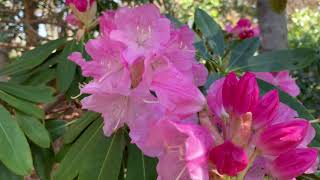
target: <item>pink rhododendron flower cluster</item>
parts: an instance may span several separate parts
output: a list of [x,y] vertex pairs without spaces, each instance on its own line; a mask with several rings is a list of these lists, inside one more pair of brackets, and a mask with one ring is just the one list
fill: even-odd
[[83,59],[80,53],[73,53],[69,58],[76,63],[81,66],[84,76],[93,77],[92,81],[82,87],[81,93],[92,94],[85,98],[82,102],[84,108],[102,113],[105,120],[104,131],[107,136],[111,135],[114,131],[126,124],[130,127],[130,133],[133,141],[142,141],[143,135],[147,133],[148,127],[154,123],[162,119],[173,118],[189,118],[202,109],[205,105],[205,98],[197,87],[204,84],[207,76],[207,71],[205,67],[197,62],[195,58],[195,50],[193,46],[194,38],[193,32],[186,26],[177,29],[169,20],[161,15],[158,8],[153,5],[149,4],[135,8],[129,8],[125,7],[115,11],[106,11],[100,19],[101,36],[88,42],[85,47],[87,52],[93,59],[87,62]]
[[226,25],[225,30],[234,38],[240,39],[244,39],[253,37],[257,37],[260,35],[260,31],[258,27],[254,27],[249,19],[243,18],[244,19],[240,19],[235,26],[229,25],[231,24]]
[[148,3],[142,6],[131,8],[124,7],[117,10],[104,12],[99,20],[101,35],[95,39],[89,40],[85,47],[87,53],[91,56],[91,60],[86,61],[78,51],[74,53],[68,58],[82,67],[82,75],[93,78],[90,82],[82,86],[81,93],[90,94],[82,100],[83,108],[101,113],[104,119],[104,132],[107,137],[126,124],[130,128],[130,139],[148,156],[157,157],[159,161],[157,166],[158,180],[199,180],[226,179],[231,176],[236,176],[240,179],[249,179],[262,180],[266,175],[276,179],[284,180],[291,179],[304,173],[313,172],[317,162],[317,150],[306,147],[316,134],[308,121],[297,118],[297,113],[284,104],[280,103],[277,91],[273,90],[260,97],[255,75],[251,73],[244,74],[240,79],[233,73],[228,74],[225,78],[220,79],[212,84],[206,98],[198,88],[206,82],[208,72],[205,67],[195,60],[194,33],[186,26],[176,28],[168,19],[161,15],[157,7]]

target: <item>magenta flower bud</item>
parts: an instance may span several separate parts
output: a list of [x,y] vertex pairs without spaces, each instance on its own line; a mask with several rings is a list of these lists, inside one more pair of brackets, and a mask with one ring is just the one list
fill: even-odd
[[235,145],[230,141],[226,141],[226,142],[214,148],[210,151],[209,158],[215,165],[217,169],[220,174],[225,174],[231,176],[235,176],[240,172],[245,169],[248,163],[248,159],[245,150]]
[[306,171],[316,162],[318,153],[316,149],[310,148],[297,148],[299,149],[294,149],[282,154],[275,159],[271,164],[270,169],[272,176],[280,180],[289,180],[298,176],[302,174]]
[[244,19],[240,19],[237,23],[237,26],[240,27],[251,27],[251,21],[248,19],[246,18],[242,18]]
[[223,105],[227,112],[231,112],[233,111],[233,107],[235,96],[236,98],[235,93],[237,90],[238,80],[236,75],[233,71],[226,76],[226,77],[223,84],[222,91],[222,97]]
[[262,151],[262,153],[270,155],[278,155],[285,152],[297,147],[302,141],[306,135],[308,128],[309,124],[308,121],[304,120],[291,120],[293,121],[289,121],[282,123],[272,125],[264,130],[260,135],[256,143],[257,147]]
[[247,112],[252,112],[252,111],[258,103],[259,99],[259,88],[256,81],[255,75],[251,73],[245,73],[239,81],[238,86],[236,92],[232,92],[236,95],[234,99],[234,109],[235,113],[239,115],[243,114]]
[[263,127],[272,122],[272,121],[276,115],[279,107],[279,98],[278,93],[276,90],[272,90],[265,94],[260,100],[258,104],[255,108],[253,112],[253,128],[256,129]]
[[78,11],[83,12],[87,11],[87,10],[92,4],[95,0],[66,0],[66,4],[68,5],[73,4],[76,8]]

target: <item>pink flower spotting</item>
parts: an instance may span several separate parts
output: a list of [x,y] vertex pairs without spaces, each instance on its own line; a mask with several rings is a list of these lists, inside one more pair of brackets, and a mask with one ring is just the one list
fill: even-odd
[[241,18],[233,28],[230,24],[227,25],[225,29],[228,33],[232,35],[232,37],[239,39],[245,39],[253,37],[258,37],[260,33],[260,31],[258,27],[254,27],[249,19],[243,18],[242,20]]
[[[83,108],[101,113],[104,119],[104,134],[108,136],[125,125],[129,126],[131,140],[148,156],[157,157],[159,161],[157,166],[158,180],[199,180],[226,179],[230,178],[263,180],[265,176],[281,180],[288,180],[296,177],[306,172],[312,172],[314,167],[317,163],[317,150],[307,147],[315,135],[315,131],[307,120],[297,118],[296,112],[284,104],[280,103],[277,91],[273,90],[260,97],[255,75],[251,73],[246,73],[240,78],[233,72],[213,83],[205,97],[198,88],[206,82],[208,73],[204,65],[197,62],[195,58],[194,33],[186,26],[176,28],[165,16],[161,15],[159,9],[151,3],[133,8],[124,7],[114,11],[105,11],[99,19],[101,35],[96,38],[88,41],[84,47],[91,59],[86,61],[79,52],[74,52],[68,58],[81,67],[83,76],[90,77],[91,81],[81,87],[81,93],[88,94],[82,101]],[[71,1],[67,3],[81,13],[86,12],[94,1]],[[246,20],[240,20],[237,26],[240,38],[244,38],[239,29],[252,30],[250,22]]]

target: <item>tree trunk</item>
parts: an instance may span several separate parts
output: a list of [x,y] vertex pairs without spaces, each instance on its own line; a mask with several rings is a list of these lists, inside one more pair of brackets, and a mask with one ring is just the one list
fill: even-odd
[[288,35],[287,24],[286,9],[285,9],[281,12],[276,12],[272,9],[271,5],[270,0],[258,0],[257,2],[258,20],[259,26],[260,28],[262,41],[261,46],[261,51],[263,52],[276,50],[283,49],[287,49],[288,47],[288,40],[287,33]]
[[37,31],[39,26],[31,21],[35,19],[35,15],[34,15],[36,4],[31,0],[24,0],[24,15],[25,25],[24,25],[26,36],[26,42],[27,46],[36,46],[38,41],[38,33]]

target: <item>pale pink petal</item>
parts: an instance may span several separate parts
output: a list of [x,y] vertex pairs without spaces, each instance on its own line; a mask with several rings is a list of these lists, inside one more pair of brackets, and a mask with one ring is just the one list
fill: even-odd
[[135,59],[141,56],[149,57],[154,53],[159,51],[164,44],[167,43],[170,37],[170,21],[165,18],[161,18],[159,10],[155,5],[150,4],[146,4],[135,8],[122,8],[117,11],[115,15],[115,24],[117,25],[117,29],[110,32],[110,38],[117,41],[124,43],[127,47],[126,51],[124,52],[124,56],[128,63],[131,64],[135,61]]
[[222,97],[222,89],[224,82],[225,78],[221,78],[221,79],[215,81],[210,87],[208,91],[207,100],[208,105],[210,109],[216,116],[221,117],[223,113],[224,114],[226,113],[223,106]]
[[275,78],[278,83],[278,86],[285,92],[286,92],[292,96],[296,96],[300,94],[300,89],[293,78],[290,76],[289,71],[280,71],[282,72],[278,72]]
[[204,97],[198,88],[190,81],[184,78],[182,74],[173,68],[166,69],[168,70],[158,72],[154,75],[153,80],[151,84],[151,90],[155,91],[160,103],[168,109],[168,111],[173,112],[180,115],[187,114],[191,114],[200,111],[204,106],[206,101]]
[[165,56],[167,56],[171,61],[175,67],[176,68],[180,71],[184,71],[189,70],[192,68],[193,64],[196,60],[195,59],[195,49],[193,44],[194,42],[194,32],[187,27],[189,26],[183,26],[179,29],[175,30],[173,30],[171,34],[170,41],[165,45],[164,52]]
[[198,86],[202,86],[206,83],[208,75],[208,71],[206,67],[202,64],[198,63],[193,63],[192,69],[194,78],[194,84]]
[[273,124],[275,124],[288,121],[296,117],[298,117],[298,113],[287,105],[282,103],[280,103],[279,106],[279,108],[277,113],[275,117],[274,116]]
[[244,180],[264,180],[265,175],[268,173],[267,161],[269,161],[265,158],[260,156],[258,156],[255,160],[252,166],[249,170],[245,176]]
[[316,132],[311,123],[309,123],[309,124],[305,138],[303,140],[299,145],[299,147],[307,147],[315,137],[316,133]]
[[115,11],[109,10],[104,12],[103,12],[99,19],[100,31],[102,34],[103,35],[108,36],[112,30],[116,29],[116,24],[114,22]]

